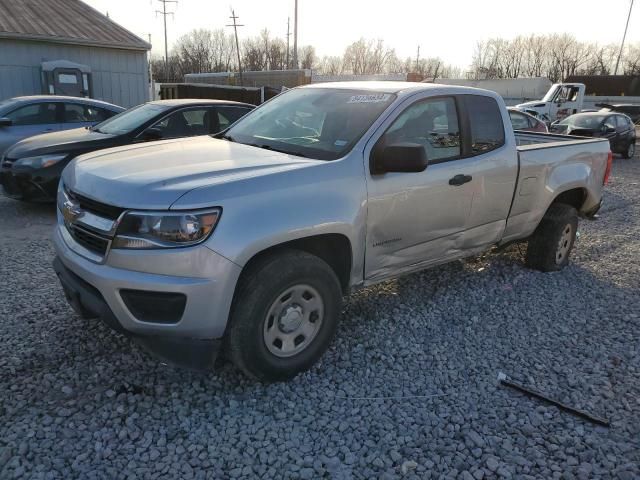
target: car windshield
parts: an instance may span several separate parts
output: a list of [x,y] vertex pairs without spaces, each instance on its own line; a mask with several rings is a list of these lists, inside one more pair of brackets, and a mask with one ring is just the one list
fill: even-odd
[[238,121],[223,137],[229,140],[299,156],[324,160],[332,160],[342,157],[349,151],[376,119],[394,100],[395,94],[365,90],[314,88],[301,88],[289,91],[275,98]]
[[568,117],[559,122],[560,125],[570,125],[574,127],[593,129],[599,128],[604,121],[607,116],[601,115],[577,115]]
[[117,135],[128,133],[132,131],[157,115],[168,109],[168,106],[147,103],[130,109],[112,117],[100,123],[93,127],[93,131],[106,134]]

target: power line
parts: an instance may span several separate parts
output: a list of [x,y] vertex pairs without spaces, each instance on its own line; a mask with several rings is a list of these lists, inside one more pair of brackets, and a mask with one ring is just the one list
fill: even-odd
[[237,24],[236,20],[240,18],[235,15],[234,9],[231,9],[232,16],[230,17],[233,21],[233,24],[225,25],[228,27],[234,27],[235,39],[237,53],[238,65],[240,80],[240,85],[243,86],[243,75],[240,56],[239,44],[237,31],[237,27],[241,27],[245,25]]
[[167,3],[173,3],[177,4],[179,0],[157,0],[163,4],[163,11],[156,10],[156,14],[160,14],[163,15],[164,27],[164,32],[165,54],[165,81],[169,78],[168,64],[168,53],[167,30],[167,23],[166,19],[167,15],[174,15],[174,12],[167,12],[166,7]]
[[614,75],[617,75],[617,73],[620,61],[623,51],[625,41],[628,27],[631,14],[634,2],[634,0],[631,0],[629,11],[623,36],[622,41],[615,68],[614,73]]

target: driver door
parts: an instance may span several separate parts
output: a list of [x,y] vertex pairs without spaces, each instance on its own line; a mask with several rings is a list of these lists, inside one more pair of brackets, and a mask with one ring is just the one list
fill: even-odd
[[464,231],[470,213],[474,186],[472,179],[458,183],[453,177],[460,178],[473,168],[474,159],[461,159],[460,124],[458,103],[453,96],[420,99],[408,105],[395,119],[386,121],[384,133],[364,152],[368,160],[373,150],[390,144],[409,143],[418,143],[424,146],[430,164],[423,172],[371,174],[367,176],[368,200],[367,239],[365,258],[365,278],[369,281],[377,281],[396,274],[420,268],[452,258],[459,254]]

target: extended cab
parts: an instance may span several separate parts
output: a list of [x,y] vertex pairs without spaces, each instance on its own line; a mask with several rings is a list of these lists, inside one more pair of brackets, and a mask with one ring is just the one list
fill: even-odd
[[98,317],[119,331],[132,335],[161,355],[181,363],[212,362],[220,345],[239,368],[253,377],[268,380],[289,378],[318,361],[336,332],[343,297],[349,290],[468,256],[515,241],[528,240],[526,263],[542,271],[561,270],[567,263],[575,239],[579,217],[593,216],[598,209],[611,164],[608,141],[533,133],[514,133],[504,103],[496,93],[471,88],[417,83],[349,82],[300,87],[286,92],[253,111],[219,136],[156,142],[106,150],[78,157],[64,171],[58,194],[58,223],[54,235],[57,257],[53,264],[71,304],[85,317]]

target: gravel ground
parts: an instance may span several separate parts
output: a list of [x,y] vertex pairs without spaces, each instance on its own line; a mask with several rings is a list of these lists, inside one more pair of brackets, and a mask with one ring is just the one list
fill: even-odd
[[[134,345],[98,323],[79,319],[66,304],[50,264],[54,253],[48,237],[53,221],[53,208],[0,200],[0,478],[112,479],[181,478],[473,478],[609,478],[632,479],[640,476],[640,160],[614,159],[614,173],[599,222],[581,222],[581,235],[570,267],[560,273],[544,274],[525,269],[516,246],[505,252],[462,261],[360,291],[349,298],[336,340],[317,367],[287,384],[262,385],[250,382],[228,365],[213,374],[185,372],[155,361]],[[599,427],[496,384],[499,371],[568,403],[610,419],[612,428]]]

